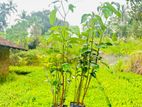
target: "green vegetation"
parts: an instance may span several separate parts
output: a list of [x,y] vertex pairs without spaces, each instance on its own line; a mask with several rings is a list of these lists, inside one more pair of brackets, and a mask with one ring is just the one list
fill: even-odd
[[106,38],[106,41],[111,41],[113,43],[113,47],[112,45],[109,49],[104,49],[103,51],[107,54],[111,54],[120,56],[123,55],[129,55],[134,52],[141,50],[142,44],[141,39],[133,38],[128,38],[124,40],[122,39],[115,41],[111,40],[113,39]]
[[[104,88],[105,92],[105,93],[109,98],[110,101],[112,105],[112,107],[126,107],[141,106],[142,102],[141,99],[142,95],[141,91],[142,85],[142,77],[139,75],[131,73],[121,72],[114,71],[105,67],[104,68],[100,70],[97,74],[98,79],[101,83],[101,86],[98,83],[94,78],[94,82],[91,85],[86,98],[85,103],[87,107],[107,107],[107,103],[106,98],[103,91],[102,92],[102,86]],[[31,72],[30,74],[26,75],[18,75],[14,73],[9,77],[10,79],[12,75],[13,79],[4,83],[0,85],[0,107],[13,107],[17,106],[26,107],[40,107],[50,107],[52,103],[52,95],[50,91],[50,88],[47,82],[47,72],[41,67],[10,67],[10,71],[13,72],[18,70],[20,71],[24,71]],[[67,91],[68,95],[66,103],[69,104],[69,103],[72,99],[72,98],[74,83],[72,83],[70,88],[68,92]]]
[[[17,10],[16,5],[12,2],[0,2],[0,12],[3,16],[0,16],[0,36],[20,45],[29,50],[27,51],[21,51],[13,49],[10,49],[10,62],[8,61],[10,65],[9,70],[9,74],[4,76],[0,76],[0,107],[65,107],[70,105],[70,107],[138,107],[142,106],[142,91],[141,93],[142,85],[142,62],[142,41],[141,37],[142,31],[142,19],[141,8],[142,2],[139,0],[127,0],[127,6],[114,2],[105,2],[98,6],[96,13],[92,12],[82,14],[80,26],[71,26],[67,21],[68,15],[74,12],[77,7],[68,0],[56,0],[50,2],[50,10],[34,11],[29,14],[23,10],[15,24],[11,26],[7,24],[10,24],[5,20]],[[1,63],[0,67],[4,67]],[[5,47],[0,44],[0,47]],[[130,6],[129,9],[126,7]],[[58,18],[60,14],[60,19]]]

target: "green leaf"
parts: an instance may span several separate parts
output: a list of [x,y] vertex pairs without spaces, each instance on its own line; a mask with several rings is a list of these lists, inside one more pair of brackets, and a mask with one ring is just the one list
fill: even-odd
[[111,10],[106,7],[105,6],[102,10],[103,13],[106,19],[112,15],[113,13],[114,12],[110,11]]
[[91,76],[95,78],[96,78],[96,71],[92,71],[94,72],[91,72]]
[[105,43],[107,46],[112,46],[113,44],[109,42]]
[[112,4],[108,3],[108,5],[112,11],[113,11],[116,16],[121,17],[121,12],[115,8]]
[[112,46],[112,43],[108,42],[104,43],[102,43],[97,46],[97,48],[107,48],[108,46]]
[[107,19],[109,17],[113,15],[113,12],[116,16],[121,17],[121,12],[114,7],[113,5],[108,2],[105,2],[101,8],[102,12],[103,13],[105,18]]
[[85,55],[92,53],[91,52],[91,50],[86,47],[84,47],[81,51],[82,54]]
[[119,10],[120,10],[120,6],[121,7],[119,3],[117,2],[112,2],[110,3],[118,7],[116,8]]
[[106,27],[103,22],[101,17],[99,15],[95,15],[94,20],[94,24],[96,21],[98,25],[99,24],[102,29],[105,30],[106,28]]
[[77,26],[70,26],[70,31],[75,34],[78,35],[80,35],[80,28]]
[[75,6],[73,4],[69,4],[69,9],[71,12],[75,12],[74,11]]
[[88,68],[89,67],[85,66],[83,67],[82,68],[82,72],[85,73],[87,72]]
[[55,25],[54,24],[56,20],[56,16],[57,10],[55,9],[50,12],[49,20],[51,25]]
[[88,44],[83,44],[83,48],[81,49],[81,53],[85,53],[88,49]]
[[53,66],[50,68],[50,72],[51,74],[57,70],[56,66]]
[[62,63],[62,68],[64,72],[66,72],[70,70],[70,65],[68,63],[64,63],[63,65]]
[[75,37],[71,37],[69,41],[69,43],[74,44],[76,44],[80,42],[82,40],[79,38]]
[[105,43],[102,43],[98,45],[97,48],[106,48],[107,47]]
[[54,82],[53,80],[53,84],[55,87],[58,83],[56,79]]
[[84,14],[81,19],[81,23],[82,23],[86,22],[89,16],[91,16],[91,14]]
[[99,68],[99,65],[94,63],[91,63],[91,66],[96,70],[100,69]]

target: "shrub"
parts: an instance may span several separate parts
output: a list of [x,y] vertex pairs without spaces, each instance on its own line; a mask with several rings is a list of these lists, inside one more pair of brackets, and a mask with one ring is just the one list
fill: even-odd
[[40,64],[42,61],[42,55],[41,51],[37,50],[28,50],[30,51],[22,52],[11,52],[10,60],[10,64],[16,66],[33,66],[40,65]]
[[128,66],[128,70],[139,74],[142,74],[142,51],[138,51],[136,52],[131,54]]

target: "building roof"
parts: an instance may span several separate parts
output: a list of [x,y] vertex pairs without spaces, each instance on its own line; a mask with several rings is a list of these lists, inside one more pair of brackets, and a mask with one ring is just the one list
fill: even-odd
[[21,46],[19,46],[13,43],[8,40],[4,39],[5,38],[0,37],[0,46],[10,48],[21,50],[27,50],[25,49]]

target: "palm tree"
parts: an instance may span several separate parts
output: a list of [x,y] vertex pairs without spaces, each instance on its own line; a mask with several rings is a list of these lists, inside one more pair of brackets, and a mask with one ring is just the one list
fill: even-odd
[[0,3],[0,31],[3,31],[6,26],[7,28],[7,21],[6,21],[8,17],[9,15],[10,17],[11,13],[13,13],[17,11],[16,9],[16,5],[11,1],[7,2],[9,3]]

